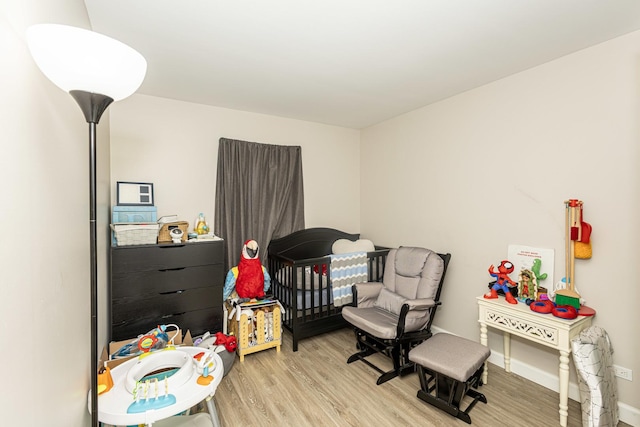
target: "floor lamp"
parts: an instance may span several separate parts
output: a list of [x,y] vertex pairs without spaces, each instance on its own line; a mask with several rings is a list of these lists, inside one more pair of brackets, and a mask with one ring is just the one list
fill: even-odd
[[146,73],[147,64],[143,56],[132,48],[112,38],[84,29],[55,24],[39,24],[27,28],[27,42],[31,53],[36,63],[45,76],[75,99],[82,111],[89,126],[89,142],[90,248],[91,294],[91,404],[92,426],[98,426],[97,377],[98,373],[97,280],[96,185],[96,127],[103,113],[111,103],[128,97],[138,89],[142,82]]

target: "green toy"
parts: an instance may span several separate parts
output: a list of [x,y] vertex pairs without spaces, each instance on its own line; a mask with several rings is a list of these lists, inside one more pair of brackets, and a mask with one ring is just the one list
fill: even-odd
[[540,259],[536,258],[533,262],[533,267],[532,265],[531,270],[534,274],[538,283],[542,280],[545,280],[547,277],[547,273],[540,274],[541,263]]

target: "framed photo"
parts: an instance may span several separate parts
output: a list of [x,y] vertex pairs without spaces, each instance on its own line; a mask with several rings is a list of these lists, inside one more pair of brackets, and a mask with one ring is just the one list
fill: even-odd
[[153,183],[128,182],[123,182],[117,181],[117,205],[122,206],[154,206],[154,202]]

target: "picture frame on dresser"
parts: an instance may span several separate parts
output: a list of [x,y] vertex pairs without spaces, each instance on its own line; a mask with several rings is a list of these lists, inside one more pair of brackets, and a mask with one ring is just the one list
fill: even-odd
[[117,201],[117,205],[122,206],[154,206],[154,188],[153,183],[131,182],[118,181],[116,185]]

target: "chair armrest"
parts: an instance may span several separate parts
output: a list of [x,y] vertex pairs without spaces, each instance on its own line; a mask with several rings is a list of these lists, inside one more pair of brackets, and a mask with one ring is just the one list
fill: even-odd
[[364,282],[362,283],[354,284],[352,288],[356,307],[366,308],[367,307],[372,307],[377,299],[380,292],[384,284],[377,282]]
[[400,337],[404,335],[405,328],[407,315],[412,311],[425,311],[442,304],[440,301],[435,301],[432,299],[426,299],[421,299],[405,300],[401,309],[398,322],[397,329],[397,337]]
[[426,310],[440,304],[440,301],[435,301],[430,298],[424,298],[420,299],[405,300],[404,303],[408,305],[410,310]]

